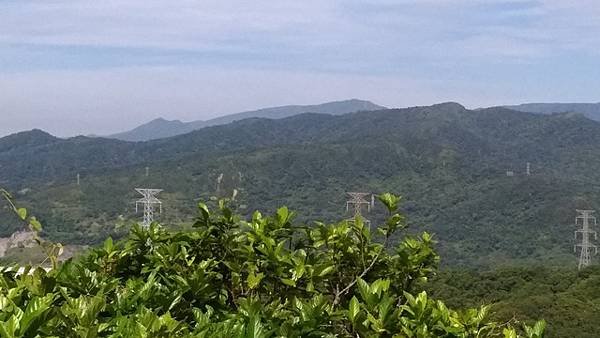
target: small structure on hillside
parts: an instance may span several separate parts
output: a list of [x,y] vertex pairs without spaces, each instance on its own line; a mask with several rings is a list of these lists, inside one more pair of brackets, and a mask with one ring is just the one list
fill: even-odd
[[580,253],[578,265],[578,270],[591,265],[592,251],[594,255],[598,253],[597,246],[591,243],[590,238],[593,234],[594,239],[597,240],[597,235],[596,231],[591,230],[590,226],[597,225],[596,218],[591,215],[596,211],[592,210],[576,210],[578,214],[576,218],[576,225],[581,225],[581,229],[575,231],[575,239],[581,238],[581,243],[575,244],[574,249],[575,253],[579,247]]
[[[353,221],[357,218],[360,218],[366,223],[370,226],[370,221],[363,216],[362,215],[362,211],[365,206],[369,213],[374,206],[374,195],[370,193],[360,192],[347,192],[350,198],[346,203],[346,211],[349,212],[352,206],[353,216],[349,221]],[[370,195],[370,201],[366,198]]]
[[162,213],[162,202],[155,196],[164,190],[160,189],[156,189],[136,188],[134,189],[144,197],[136,201],[136,214],[138,211],[138,207],[140,204],[143,206],[144,212],[142,226],[146,228],[150,226],[150,225],[154,220],[155,206],[159,206],[159,213]]

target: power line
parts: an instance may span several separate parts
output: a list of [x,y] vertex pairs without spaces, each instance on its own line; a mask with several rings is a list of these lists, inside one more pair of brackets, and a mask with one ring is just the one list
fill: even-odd
[[596,231],[590,230],[590,221],[595,225],[597,225],[596,218],[591,215],[596,211],[592,210],[576,210],[578,214],[576,218],[576,225],[580,225],[583,227],[581,229],[575,231],[575,239],[578,240],[578,234],[581,234],[581,238],[582,240],[580,244],[575,244],[574,252],[577,252],[577,248],[580,247],[580,254],[578,266],[578,269],[589,266],[591,262],[592,249],[594,250],[594,254],[597,254],[597,246],[590,243],[590,235],[593,235],[595,240],[597,240],[597,235]]
[[136,213],[138,212],[138,208],[139,204],[143,204],[144,213],[143,217],[142,226],[146,228],[154,221],[154,216],[155,206],[158,205],[159,207],[159,213],[162,213],[162,202],[155,196],[163,190],[161,189],[149,189],[138,188],[134,189],[144,197],[136,201]]

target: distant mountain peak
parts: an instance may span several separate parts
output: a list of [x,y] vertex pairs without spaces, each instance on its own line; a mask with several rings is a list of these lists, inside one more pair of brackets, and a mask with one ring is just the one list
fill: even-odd
[[431,107],[434,108],[442,108],[447,110],[448,109],[459,111],[466,110],[466,107],[465,107],[459,103],[451,101],[447,102],[444,102],[432,105]]
[[315,105],[291,105],[259,109],[257,110],[228,115],[205,121],[200,120],[189,122],[182,122],[178,120],[167,120],[161,117],[139,126],[129,131],[109,136],[109,137],[127,141],[145,141],[149,140],[169,137],[183,134],[206,127],[211,126],[227,124],[232,122],[250,118],[258,118],[279,119],[305,113],[314,113],[335,115],[339,115],[363,111],[372,111],[386,109],[386,107],[375,104],[369,101],[354,98],[348,100],[336,101]]
[[20,132],[0,138],[0,151],[5,151],[10,148],[23,147],[35,146],[48,144],[56,141],[61,140],[60,139],[42,130],[38,129],[32,129],[34,130]]
[[53,137],[55,137],[54,136],[47,132],[43,130],[35,128],[31,130],[17,133],[14,135],[25,135],[25,134],[42,136]]
[[56,139],[58,138],[54,136],[47,132],[40,129],[32,129],[32,130],[15,133],[11,135],[6,136],[6,138],[13,138],[18,139],[16,138],[25,139]]
[[146,141],[146,140],[162,138],[172,136],[173,134],[189,132],[190,131],[186,124],[179,120],[169,120],[159,117],[128,131],[112,135],[107,137],[128,141]]
[[356,98],[352,98],[347,100],[334,101],[326,103],[323,104],[338,104],[343,103],[359,105],[363,105],[370,108],[387,108],[374,103],[370,101]]
[[162,117],[161,117],[154,119],[147,123],[145,124],[147,125],[151,124],[164,123],[171,123],[178,124],[183,123],[182,121],[178,120],[168,120]]

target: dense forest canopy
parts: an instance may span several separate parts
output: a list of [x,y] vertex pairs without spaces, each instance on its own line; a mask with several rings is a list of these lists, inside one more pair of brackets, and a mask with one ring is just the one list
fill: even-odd
[[472,269],[453,269],[441,271],[424,287],[432,297],[444,300],[448,306],[460,308],[475,307],[485,304],[493,304],[491,318],[500,322],[516,318],[527,320],[543,318],[549,323],[545,337],[567,337],[590,338],[597,337],[600,330],[599,314],[600,310],[600,268],[597,264],[579,271],[574,267],[565,267],[536,265],[513,267],[497,267],[493,270],[479,271]]

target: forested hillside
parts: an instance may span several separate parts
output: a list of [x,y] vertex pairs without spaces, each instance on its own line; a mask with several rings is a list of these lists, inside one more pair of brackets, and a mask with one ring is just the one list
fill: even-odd
[[575,268],[533,265],[526,267],[501,267],[491,271],[457,270],[443,271],[425,286],[431,295],[443,300],[451,307],[475,307],[484,304],[492,304],[493,318],[501,323],[516,318],[527,320],[543,318],[548,322],[547,337],[567,337],[590,338],[598,337],[600,330],[598,315],[600,311],[600,270],[597,265],[578,272]]
[[[39,131],[28,132],[0,139],[0,184],[17,192],[18,201],[36,210],[46,224],[45,236],[73,243],[95,243],[114,232],[120,216],[134,218],[135,187],[145,186],[164,189],[164,222],[185,226],[198,198],[231,196],[235,188],[238,192],[235,203],[241,212],[257,209],[272,211],[279,205],[286,205],[308,219],[333,220],[345,216],[345,191],[393,192],[404,196],[404,210],[411,218],[412,231],[430,230],[438,241],[444,265],[486,265],[510,262],[547,262],[571,264],[574,208],[596,208],[600,197],[599,172],[595,169],[600,163],[600,124],[574,114],[538,115],[498,108],[470,111],[454,102],[431,106],[357,113],[338,116],[305,114],[279,120],[249,119],[226,125],[206,128],[184,135],[148,142],[133,143],[97,138],[56,139]],[[16,229],[16,223],[1,224],[2,235],[7,235]],[[376,209],[368,217],[379,220],[383,211]],[[531,162],[531,175],[525,175],[526,162]],[[76,185],[76,174],[81,173],[81,186]],[[145,167],[149,167],[149,177],[145,176]],[[507,176],[507,170],[513,171],[515,176]]]

